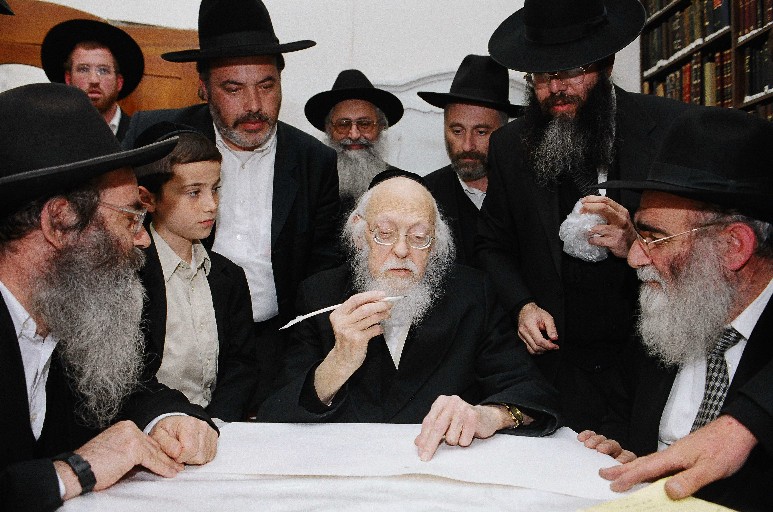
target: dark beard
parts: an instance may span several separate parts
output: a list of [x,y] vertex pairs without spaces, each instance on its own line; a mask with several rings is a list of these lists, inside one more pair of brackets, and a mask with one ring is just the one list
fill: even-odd
[[121,249],[120,242],[109,233],[100,220],[96,219],[77,239],[59,251],[49,267],[37,280],[31,293],[33,310],[52,335],[59,340],[58,347],[65,371],[80,399],[76,411],[78,418],[87,426],[104,427],[114,419],[129,394],[135,389],[140,376],[143,348],[143,339],[140,328],[144,291],[137,272],[144,262],[144,254],[134,247],[128,255]]
[[554,186],[565,176],[573,180],[583,196],[598,192],[598,171],[608,172],[614,162],[615,121],[616,107],[611,80],[602,71],[595,86],[588,94],[586,102],[578,107],[574,118],[560,115],[554,117],[547,107],[553,97],[546,98],[546,106],[540,104],[533,89],[528,89],[528,105],[525,111],[523,139],[527,152],[530,166],[534,170],[537,183],[546,187]]

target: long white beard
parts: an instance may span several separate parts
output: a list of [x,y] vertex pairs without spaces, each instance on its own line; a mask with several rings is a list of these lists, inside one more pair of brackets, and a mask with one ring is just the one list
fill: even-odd
[[388,165],[381,157],[383,146],[382,138],[372,143],[366,139],[362,138],[356,143],[369,146],[362,149],[354,150],[345,150],[344,146],[353,142],[349,139],[345,139],[339,142],[334,142],[328,137],[328,144],[336,150],[338,158],[337,165],[339,180],[339,193],[341,197],[350,197],[356,200],[366,191],[373,177],[387,169]]
[[638,321],[637,329],[648,352],[657,357],[667,366],[680,366],[699,355],[707,354],[714,345],[723,328],[729,320],[728,315],[733,305],[735,290],[724,274],[720,252],[711,247],[711,242],[700,239],[695,242],[688,258],[681,264],[678,272],[673,271],[675,283],[667,284],[651,265],[636,270],[641,281],[656,281],[659,285],[643,283],[640,289],[641,316]]

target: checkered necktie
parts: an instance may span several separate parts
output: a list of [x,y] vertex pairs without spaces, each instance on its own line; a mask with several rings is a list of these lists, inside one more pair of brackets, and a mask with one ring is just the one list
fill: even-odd
[[694,431],[713,420],[717,417],[724,402],[729,384],[729,376],[726,362],[724,356],[726,351],[742,339],[742,335],[730,326],[724,330],[721,337],[717,341],[712,351],[707,358],[707,367],[705,389],[704,395],[699,410],[690,431]]

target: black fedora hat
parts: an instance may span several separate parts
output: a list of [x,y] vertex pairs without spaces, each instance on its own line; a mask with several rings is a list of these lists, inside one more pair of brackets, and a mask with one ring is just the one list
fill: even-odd
[[0,0],[0,14],[10,15],[14,15],[14,13],[11,9],[10,7],[5,0]]
[[76,87],[48,83],[22,86],[0,93],[0,196],[0,214],[8,214],[30,201],[70,190],[99,175],[128,166],[142,165],[162,158],[172,150],[176,143],[176,138],[136,149],[124,151],[99,112],[95,109],[85,93]]
[[131,36],[124,31],[110,24],[94,20],[82,19],[75,19],[66,21],[52,27],[46,35],[41,46],[41,60],[43,69],[48,78],[53,82],[64,83],[64,64],[75,46],[79,43],[85,41],[97,41],[108,47],[113,55],[117,63],[124,80],[123,86],[117,99],[123,99],[136,89],[142,79],[144,71],[144,58],[141,49]]
[[190,62],[222,58],[264,55],[274,55],[302,50],[316,45],[315,41],[305,40],[280,44],[274,31],[269,12],[261,0],[202,0],[199,11],[198,24],[199,48],[162,54],[163,59],[173,62]]
[[422,91],[417,93],[420,97],[433,106],[443,108],[450,103],[463,103],[479,105],[507,113],[511,118],[523,114],[523,107],[519,105],[514,105],[509,102],[509,78],[507,69],[488,56],[472,55],[467,55],[463,60],[456,73],[452,82],[449,93],[427,92]]
[[341,71],[336,79],[331,90],[318,93],[310,98],[306,103],[304,111],[307,118],[312,125],[318,129],[324,131],[325,119],[333,107],[342,101],[350,99],[360,99],[372,103],[384,113],[391,127],[401,119],[404,112],[403,106],[400,100],[390,92],[374,87],[368,78],[361,71],[354,69]]
[[662,191],[695,200],[714,204],[724,208],[733,209],[759,220],[773,222],[773,175],[770,168],[773,157],[773,124],[744,112],[735,110],[715,107],[695,107],[678,116],[669,129],[644,181],[610,181],[599,184],[600,188]]
[[645,22],[645,11],[639,0],[525,0],[523,8],[517,11],[500,24],[489,40],[488,49],[493,58],[508,68],[525,72],[552,72],[583,66],[600,60],[617,52],[626,46],[638,36]]

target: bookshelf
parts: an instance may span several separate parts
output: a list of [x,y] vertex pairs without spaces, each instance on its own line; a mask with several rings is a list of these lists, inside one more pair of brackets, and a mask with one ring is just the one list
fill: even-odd
[[668,97],[691,103],[742,109],[773,121],[773,4],[773,0],[642,0],[648,16],[641,37],[641,74],[642,92]]

